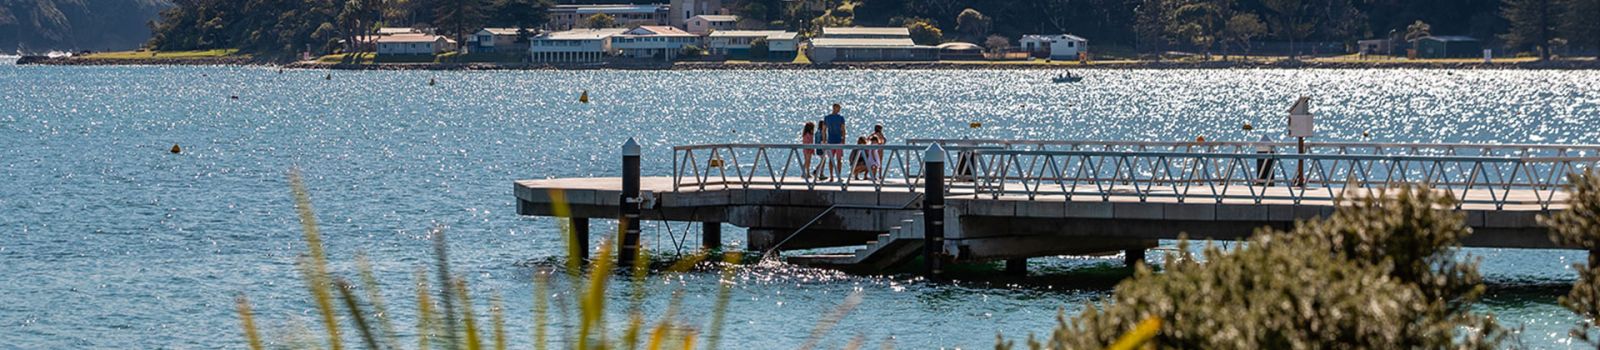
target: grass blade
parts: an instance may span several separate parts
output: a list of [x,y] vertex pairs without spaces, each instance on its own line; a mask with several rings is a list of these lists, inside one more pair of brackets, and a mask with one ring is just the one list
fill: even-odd
[[359,302],[351,290],[354,288],[349,281],[340,278],[335,280],[335,284],[343,302],[349,313],[367,349],[372,350],[380,350],[372,330],[359,306]]
[[367,255],[363,252],[356,255],[356,263],[366,296],[372,308],[379,327],[383,344],[388,349],[400,349],[398,342],[398,335],[391,321],[381,294],[381,289]]
[[491,309],[493,328],[493,341],[495,350],[506,350],[507,346],[506,341],[506,336],[504,327],[503,304],[500,296],[497,291],[492,297],[491,302]]
[[805,343],[798,348],[804,350],[811,349],[817,345],[825,335],[845,317],[857,306],[862,302],[863,298],[859,291],[853,293],[849,296],[834,310],[820,319]]
[[417,350],[429,350],[431,344],[436,338],[435,329],[433,324],[435,317],[431,295],[428,289],[429,284],[425,270],[419,266],[415,272],[416,285],[417,291],[417,296],[418,324],[417,322],[418,345]]
[[442,336],[448,350],[458,350],[460,345],[458,319],[459,315],[456,310],[456,297],[454,293],[455,289],[451,283],[453,279],[449,269],[446,237],[442,228],[436,227],[431,234],[434,243],[436,276],[440,285],[440,293],[439,298],[442,307],[443,327]]
[[587,289],[580,296],[580,327],[578,342],[578,349],[590,349],[590,334],[599,334],[594,329],[603,325],[603,319],[606,287],[614,260],[612,256],[613,244],[609,241],[605,241],[600,244],[597,256],[590,272]]
[[262,350],[263,346],[254,322],[253,315],[250,305],[245,295],[241,294],[236,297],[236,306],[241,322],[250,350]]
[[342,350],[342,343],[332,304],[326,258],[320,234],[308,193],[298,170],[291,170],[288,176],[297,211],[308,247],[310,260],[303,271],[312,295],[321,315],[331,350]]
[[465,345],[468,350],[481,350],[482,346],[477,327],[470,297],[465,280],[458,278],[455,281],[456,294],[460,299],[462,312],[461,317],[464,324],[465,338]]
[[535,273],[534,282],[534,301],[533,310],[534,332],[533,336],[534,344],[536,350],[546,350],[549,295],[548,287],[549,283],[549,273],[541,271]]
[[736,264],[741,260],[741,254],[737,252],[729,252],[724,255],[724,266],[719,279],[719,288],[716,301],[712,311],[713,315],[710,327],[708,331],[708,342],[706,350],[716,350],[720,345],[723,326],[729,301],[730,301]]

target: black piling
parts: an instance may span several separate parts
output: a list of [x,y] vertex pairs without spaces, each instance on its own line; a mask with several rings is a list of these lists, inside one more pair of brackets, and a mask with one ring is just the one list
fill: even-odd
[[622,147],[623,161],[622,191],[619,206],[618,234],[620,242],[620,248],[618,252],[618,266],[631,266],[638,253],[640,237],[640,186],[641,179],[640,158],[641,150],[639,144],[631,137]]
[[577,258],[586,261],[590,259],[589,245],[590,239],[590,227],[589,218],[568,218],[572,236],[572,252]]
[[939,279],[943,273],[944,257],[943,251],[944,241],[944,232],[945,202],[944,198],[945,180],[944,167],[946,152],[939,144],[935,143],[926,150],[924,160],[924,184],[923,217],[925,238],[923,255],[925,268],[924,274],[931,279]]
[[709,250],[717,250],[721,249],[722,233],[722,226],[720,222],[702,222],[702,227],[703,231],[702,238],[702,248]]

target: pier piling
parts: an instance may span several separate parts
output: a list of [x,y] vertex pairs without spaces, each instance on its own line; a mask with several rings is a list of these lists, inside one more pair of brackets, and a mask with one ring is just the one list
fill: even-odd
[[925,243],[923,251],[924,255],[925,273],[929,278],[938,279],[942,272],[944,255],[942,251],[944,247],[945,189],[944,165],[946,156],[945,150],[939,144],[933,144],[927,148],[924,158],[924,186],[923,215]]
[[1018,277],[1023,277],[1027,275],[1027,258],[1014,258],[1005,260],[1005,271],[1006,275]]
[[1144,263],[1146,256],[1146,250],[1143,248],[1134,248],[1125,250],[1124,259],[1125,266],[1130,267],[1135,267],[1140,264]]
[[709,250],[718,250],[721,248],[722,234],[722,227],[721,222],[702,222],[702,228],[703,232],[702,237],[702,248]]
[[589,245],[590,239],[590,229],[589,218],[572,217],[574,218],[568,218],[572,236],[571,246],[572,254],[582,261],[586,261],[590,259]]
[[631,266],[638,252],[640,236],[640,207],[641,171],[640,164],[641,150],[639,145],[633,138],[629,138],[622,147],[623,169],[619,216],[619,232],[620,246],[618,258],[618,266]]

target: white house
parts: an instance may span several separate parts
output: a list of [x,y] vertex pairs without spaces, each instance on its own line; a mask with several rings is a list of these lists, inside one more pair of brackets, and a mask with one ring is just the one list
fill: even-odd
[[686,23],[686,28],[688,32],[699,35],[706,35],[714,31],[735,29],[740,18],[735,15],[699,15],[689,19]]
[[518,28],[484,28],[468,38],[467,50],[474,53],[483,52],[521,52],[523,48],[519,46],[518,40],[519,32]]
[[1024,50],[1031,53],[1035,57],[1055,59],[1074,60],[1079,58],[1080,53],[1087,53],[1087,39],[1070,34],[1061,34],[1059,35],[1024,35],[1019,41],[1019,46]]
[[778,30],[769,31],[743,30],[718,30],[710,33],[707,37],[707,49],[714,55],[728,55],[739,56],[747,54],[753,42],[758,39],[763,39],[767,41],[769,50],[774,57],[793,56],[797,51],[798,33]]
[[456,42],[444,36],[423,34],[396,34],[376,38],[377,47],[376,52],[380,55],[431,55],[456,49]]
[[685,46],[695,45],[700,42],[700,37],[677,28],[668,26],[639,26],[614,37],[612,41],[612,46],[622,57],[641,58],[656,58],[670,61],[675,59]]
[[555,32],[549,32],[530,38],[529,43],[529,48],[532,62],[599,62],[604,60],[613,50],[612,42],[614,37],[623,34],[628,29],[620,28],[606,28],[604,29],[578,29]]

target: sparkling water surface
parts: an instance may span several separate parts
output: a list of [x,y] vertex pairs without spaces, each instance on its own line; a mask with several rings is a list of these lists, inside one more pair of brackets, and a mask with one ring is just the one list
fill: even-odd
[[[944,137],[1148,140],[1254,140],[1238,127],[1248,121],[1261,130],[1283,130],[1282,115],[1295,96],[1314,95],[1320,140],[1358,141],[1365,130],[1379,142],[1600,143],[1600,73],[1590,71],[1338,70],[1094,70],[1079,84],[1050,84],[1053,72],[973,70],[919,71],[679,71],[337,72],[246,67],[51,67],[0,65],[0,345],[7,348],[236,348],[244,345],[232,301],[239,292],[250,296],[265,334],[277,343],[318,338],[316,315],[293,261],[305,250],[287,183],[288,169],[302,170],[322,226],[334,273],[354,277],[356,252],[370,254],[401,332],[412,335],[413,271],[431,260],[427,233],[436,225],[449,232],[453,268],[471,282],[482,315],[493,292],[504,296],[511,342],[530,343],[532,271],[558,265],[565,248],[552,220],[516,216],[512,179],[619,175],[619,145],[629,136],[643,143],[645,174],[668,174],[671,145],[736,142],[794,143],[802,122],[818,119],[832,102],[842,103],[854,131],[882,122],[891,138]],[[778,265],[740,267],[723,342],[749,348],[790,348],[806,341],[820,320],[855,292],[864,300],[819,342],[824,348],[840,347],[859,335],[869,346],[989,348],[998,332],[1014,339],[1050,330],[1058,311],[1069,314],[1106,295],[1109,285],[993,281],[935,285],[910,276],[867,277]],[[1572,250],[1471,249],[1494,287],[1481,309],[1524,329],[1521,341],[1535,348],[1567,348],[1566,331],[1576,319],[1555,302],[1576,274],[1567,266],[1586,257]],[[684,290],[683,321],[704,326],[715,301],[715,272],[652,276],[647,312],[660,316],[673,290]],[[675,252],[689,225],[648,223],[643,240],[655,251]],[[1118,263],[1118,256],[1033,259],[1036,275]],[[612,305],[628,301],[626,288],[613,288]],[[595,233],[615,230],[610,222],[596,221]],[[562,313],[554,313],[555,327],[569,327]],[[744,238],[736,229],[724,235],[731,242]],[[594,103],[575,103],[585,89]],[[174,143],[184,147],[181,156],[167,153]],[[560,278],[552,291],[571,290]]]

